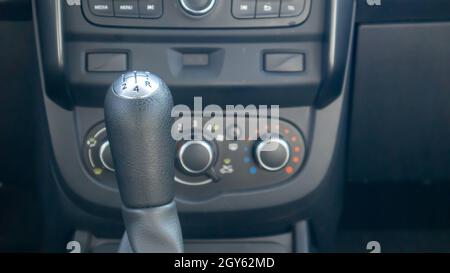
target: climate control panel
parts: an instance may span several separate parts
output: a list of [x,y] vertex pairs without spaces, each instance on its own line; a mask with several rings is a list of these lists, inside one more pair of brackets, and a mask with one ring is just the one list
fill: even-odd
[[[257,128],[254,133],[255,139],[250,138],[249,128],[242,128],[236,125],[231,128],[220,128],[226,125],[209,123],[207,130],[211,135],[215,132],[224,132],[224,134],[215,134],[215,137],[195,139],[194,134],[177,142],[175,155],[176,173],[174,178],[180,193],[189,195],[193,193],[200,194],[207,198],[213,195],[229,191],[237,191],[262,188],[284,182],[288,180],[299,172],[305,160],[306,154],[305,140],[300,130],[289,122],[282,120],[276,125],[276,130],[272,130],[270,123],[264,131],[269,137],[264,138]],[[91,175],[98,181],[108,186],[115,187],[114,168],[104,123],[99,123],[90,130],[85,138],[82,152],[86,167]],[[189,134],[197,129],[194,123],[188,130]],[[208,124],[207,120],[202,124]],[[176,122],[174,126],[179,127]],[[248,119],[245,124],[249,124]]]

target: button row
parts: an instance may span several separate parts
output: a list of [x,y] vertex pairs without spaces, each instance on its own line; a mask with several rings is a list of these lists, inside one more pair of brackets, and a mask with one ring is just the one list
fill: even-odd
[[163,0],[89,0],[89,7],[92,13],[98,16],[106,16],[110,17],[114,16],[118,17],[141,18],[150,18],[155,19],[161,17],[163,12]]
[[303,11],[305,7],[305,0],[233,0],[233,4],[232,11],[234,17],[240,19],[265,18],[290,17],[295,17],[300,15]]

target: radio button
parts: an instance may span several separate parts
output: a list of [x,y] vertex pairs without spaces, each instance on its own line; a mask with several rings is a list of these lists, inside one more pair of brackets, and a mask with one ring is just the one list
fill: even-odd
[[114,0],[114,8],[115,16],[120,17],[139,17],[138,5],[137,0]]
[[161,17],[163,13],[163,1],[161,0],[139,0],[139,11],[140,17],[144,18],[148,18],[155,19]]
[[303,11],[305,7],[305,0],[282,0],[280,15],[280,17],[292,17],[299,16]]
[[257,3],[256,14],[256,18],[274,18],[279,17],[280,9],[280,0],[258,0]]
[[89,6],[91,11],[94,15],[101,16],[112,16],[114,15],[113,10],[112,0],[90,0],[89,2]]
[[240,19],[249,18],[253,18],[255,17],[256,7],[256,0],[234,0],[233,3],[232,13],[234,17]]

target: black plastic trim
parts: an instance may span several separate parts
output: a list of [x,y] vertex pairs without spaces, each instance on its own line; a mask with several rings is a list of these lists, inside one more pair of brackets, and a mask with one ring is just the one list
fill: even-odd
[[367,4],[367,0],[358,0],[358,5],[356,21],[358,23],[381,23],[404,22],[415,22],[448,21],[450,20],[450,1],[446,0],[396,0],[382,1],[380,6]]
[[31,1],[29,0],[0,0],[0,21],[3,20],[12,20],[14,21],[29,20],[32,18],[31,14]]
[[66,85],[65,72],[65,56],[63,32],[62,7],[63,1],[44,1],[32,0],[33,14],[34,25],[37,25],[36,32],[37,39],[38,53],[41,58],[42,66],[47,95],[64,108],[69,109],[73,106],[72,99]]
[[175,29],[199,29],[256,28],[279,27],[288,27],[297,26],[303,23],[309,16],[311,5],[311,0],[306,0],[303,12],[297,17],[282,18],[235,19],[232,15],[232,0],[222,0],[217,2],[213,10],[206,15],[200,16],[190,15],[183,10],[179,1],[171,0],[173,4],[164,6],[164,14],[158,19],[131,18],[115,17],[103,17],[94,15],[89,8],[88,0],[82,0],[82,7],[84,15],[88,21],[96,25],[103,26],[146,28]]

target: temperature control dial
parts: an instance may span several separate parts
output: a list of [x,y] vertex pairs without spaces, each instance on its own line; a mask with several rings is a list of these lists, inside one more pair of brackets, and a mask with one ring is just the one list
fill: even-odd
[[257,163],[264,169],[268,171],[278,171],[282,169],[286,166],[289,161],[290,157],[290,150],[289,145],[286,141],[278,137],[274,137],[260,142],[256,144],[255,152]]

